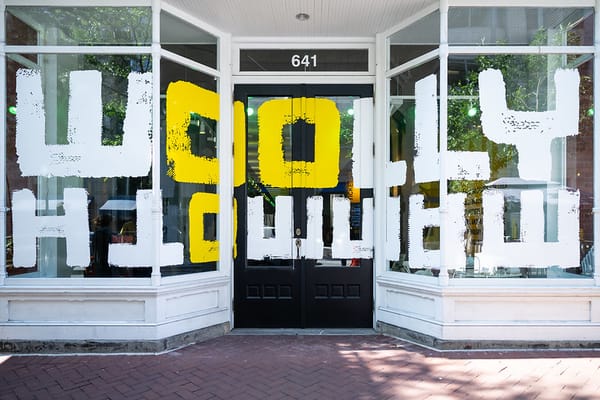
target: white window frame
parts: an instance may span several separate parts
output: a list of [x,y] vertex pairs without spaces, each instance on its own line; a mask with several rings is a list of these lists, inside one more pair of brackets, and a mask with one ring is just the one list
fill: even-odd
[[[189,281],[191,275],[205,279],[220,279],[231,276],[232,264],[232,253],[225,250],[233,248],[233,214],[224,210],[232,210],[233,184],[233,159],[230,148],[232,144],[232,103],[230,59],[231,36],[158,0],[0,0],[0,13],[4,16],[6,6],[92,7],[151,7],[153,24],[151,45],[142,46],[10,46],[6,45],[5,26],[4,17],[0,22],[0,93],[6,93],[6,57],[22,54],[147,54],[152,55],[153,77],[153,97],[157,102],[160,98],[160,58],[165,58],[214,77],[218,80],[218,91],[220,98],[220,111],[218,156],[220,160],[220,182],[218,186],[220,197],[220,213],[218,227],[218,237],[220,248],[219,268],[215,271],[161,278],[159,261],[160,257],[160,245],[158,232],[162,231],[160,158],[163,152],[160,146],[160,140],[153,140],[152,171],[153,213],[153,228],[155,244],[154,263],[150,279],[142,278],[97,279],[75,278],[9,278],[6,273],[6,252],[0,252],[0,286],[21,286],[25,285],[62,286],[159,286],[161,282],[170,283]],[[218,41],[217,70],[160,48],[160,11],[167,12],[215,36]],[[0,184],[0,245],[6,249],[6,184],[4,178]],[[0,153],[6,154],[6,128],[3,123],[0,132]],[[153,129],[160,129],[160,107],[153,107]],[[0,107],[0,120],[6,121],[6,107]],[[3,161],[0,165],[0,172],[6,177],[6,166]]]
[[[390,100],[389,81],[391,77],[439,57],[440,63],[440,98],[439,123],[440,162],[440,230],[441,270],[438,278],[412,275],[390,271],[386,262],[383,246],[375,246],[375,262],[377,273],[383,281],[433,285],[441,287],[471,287],[484,285],[498,287],[507,285],[506,279],[499,278],[489,279],[470,278],[466,279],[449,279],[444,254],[449,245],[444,227],[447,214],[444,207],[447,197],[447,187],[446,172],[443,166],[447,151],[447,105],[448,97],[447,88],[448,56],[453,55],[478,54],[521,54],[525,55],[548,54],[575,54],[590,55],[594,57],[594,104],[598,103],[597,99],[600,94],[600,0],[573,0],[567,4],[559,0],[468,0],[440,0],[439,4],[435,4],[377,36],[378,64],[385,66],[377,71],[376,102],[376,169],[382,171],[389,156],[389,116],[387,111]],[[595,7],[594,46],[448,46],[448,11],[450,7],[547,7],[568,8]],[[424,17],[439,8],[440,13],[440,44],[438,48],[394,68],[389,69],[389,39],[391,35]],[[600,257],[595,257],[595,270],[593,279],[510,279],[510,286],[529,287],[558,286],[583,287],[600,286]],[[376,175],[375,188],[375,225],[383,227],[386,222],[386,205],[387,189],[382,177]],[[594,175],[594,247],[600,246],[600,172]],[[594,113],[594,171],[600,171],[600,115]],[[376,243],[385,243],[385,234],[377,230],[375,239]]]

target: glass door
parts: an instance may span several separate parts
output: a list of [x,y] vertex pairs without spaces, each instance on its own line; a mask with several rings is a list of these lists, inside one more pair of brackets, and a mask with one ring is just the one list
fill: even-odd
[[238,212],[237,256],[235,267],[235,327],[372,327],[372,264],[368,249],[365,257],[352,249],[361,245],[366,237],[372,237],[372,225],[363,226],[363,221],[372,221],[372,189],[354,189],[354,175],[360,172],[353,165],[353,151],[356,152],[356,105],[369,104],[372,111],[372,102],[360,103],[361,98],[371,99],[371,86],[255,86],[236,86],[236,99],[244,103],[246,122],[246,183],[236,189]]

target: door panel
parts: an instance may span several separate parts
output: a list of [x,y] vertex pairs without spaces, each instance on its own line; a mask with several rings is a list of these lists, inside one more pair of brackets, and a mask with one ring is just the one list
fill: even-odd
[[372,87],[364,85],[344,86],[331,85],[309,86],[301,85],[287,86],[236,85],[235,98],[244,103],[246,114],[247,149],[246,182],[235,189],[238,214],[237,255],[235,263],[234,319],[237,327],[372,327],[372,260],[351,249],[360,245],[361,237],[372,237],[372,189],[352,190],[357,170],[352,171],[356,118],[352,113],[358,99],[372,96]]

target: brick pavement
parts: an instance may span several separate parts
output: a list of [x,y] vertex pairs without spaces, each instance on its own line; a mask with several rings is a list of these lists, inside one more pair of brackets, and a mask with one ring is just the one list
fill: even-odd
[[353,399],[600,399],[600,351],[535,351],[435,352],[394,338],[378,335],[315,336],[297,335],[266,336],[228,335],[159,355],[12,356],[0,358],[0,399],[218,399],[271,400],[300,399],[304,400]]

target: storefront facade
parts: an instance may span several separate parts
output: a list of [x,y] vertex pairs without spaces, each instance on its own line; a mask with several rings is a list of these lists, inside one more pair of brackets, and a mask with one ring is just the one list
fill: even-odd
[[[359,1],[347,2],[346,22],[379,14],[379,26],[357,37],[340,28],[336,37],[312,24],[304,35],[261,35],[231,25],[244,11],[232,11],[237,1],[220,2],[220,6],[177,0],[85,1],[1,0],[0,71],[5,105],[2,109],[0,209],[0,239],[7,251],[0,253],[0,346],[3,351],[159,351],[240,328],[371,328],[441,348],[476,348],[520,346],[591,347],[600,345],[600,270],[594,257],[595,239],[599,237],[600,146],[595,127],[596,59],[600,52],[596,0],[558,1],[417,0],[383,2],[362,15]],[[316,19],[318,11],[298,2],[291,16],[298,25]],[[278,15],[277,2],[258,2],[258,7]]]

